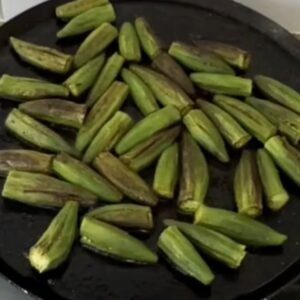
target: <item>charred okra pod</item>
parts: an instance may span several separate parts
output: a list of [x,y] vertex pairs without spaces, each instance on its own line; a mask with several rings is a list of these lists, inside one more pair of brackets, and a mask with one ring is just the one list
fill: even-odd
[[220,108],[212,103],[201,99],[197,99],[197,104],[212,121],[218,129],[222,135],[229,145],[236,149],[239,149],[243,147],[250,141],[251,137],[239,124],[233,117],[225,111]]
[[60,177],[73,184],[87,190],[92,193],[99,197],[101,200],[109,202],[119,202],[122,200],[123,196],[114,186],[98,173],[82,162],[69,156],[69,155],[63,153],[58,155],[53,159],[52,166],[53,171],[60,176]]
[[250,105],[237,99],[225,96],[220,95],[216,95],[213,100],[213,102],[223,109],[237,120],[242,126],[248,130],[250,134],[251,134],[260,141],[264,143],[271,137],[275,135],[277,131],[277,129],[265,116],[255,109]]
[[140,176],[133,171],[119,159],[108,152],[104,152],[99,154],[94,161],[94,167],[104,176],[111,182],[123,193],[131,199],[138,203],[150,206],[154,206],[157,204],[158,200],[156,196],[153,192]]
[[10,43],[14,50],[22,60],[40,69],[46,70],[51,72],[60,74],[64,74],[68,73],[71,68],[73,60],[72,56],[61,52],[55,49],[26,42],[10,36]]
[[230,211],[222,209],[213,208],[202,205],[198,209],[195,215],[195,224],[199,224],[221,233],[247,246],[259,247],[274,246],[279,246],[285,243],[287,239],[287,236],[276,231],[264,224],[246,216]]
[[179,212],[184,214],[193,215],[199,207],[203,203],[207,193],[209,184],[209,171],[207,162],[204,155],[199,147],[188,132],[184,131],[182,136],[181,147],[181,171],[180,186],[178,202],[177,204]]
[[51,163],[54,155],[45,154],[40,152],[30,150],[16,149],[11,149],[9,150],[0,150],[0,176],[5,177],[8,175],[9,171],[15,170],[20,171],[32,172],[37,173],[43,173],[47,174],[51,173]]
[[188,130],[191,134],[194,139],[209,152],[219,159],[222,162],[229,162],[229,157],[223,139],[218,130],[215,126],[205,114],[199,109],[195,109],[190,111],[183,119],[183,122]]
[[195,279],[205,285],[210,285],[214,280],[214,275],[208,266],[200,255],[186,237],[174,226],[170,226],[162,232],[159,238],[158,242],[158,246],[163,252],[167,256],[167,260],[172,264],[174,268],[182,273]]
[[104,23],[90,33],[88,36],[80,46],[75,55],[74,60],[75,67],[78,68],[82,66],[92,59],[98,55],[104,50],[116,39],[118,35],[118,31],[115,27],[108,23]]
[[173,42],[169,49],[169,54],[177,60],[186,67],[193,71],[198,72],[212,73],[225,74],[229,74],[233,75],[234,71],[228,64],[217,55],[212,52],[207,51],[203,49],[191,46],[183,43],[177,42]]
[[144,169],[152,164],[166,148],[170,146],[176,139],[180,133],[180,126],[177,126],[170,129],[165,130],[161,131],[143,142],[134,147],[128,152],[122,155],[120,159],[132,169],[138,172]]
[[86,112],[86,108],[84,105],[75,103],[74,102],[60,99],[44,99],[40,100],[36,100],[23,103],[19,105],[19,109],[23,112],[37,119],[43,120],[49,122],[75,128],[80,128],[83,124]]
[[105,92],[106,92],[118,75],[124,63],[124,58],[117,53],[114,53],[107,61],[102,70],[94,85],[88,95],[86,105],[89,107],[93,106],[96,101],[101,97],[102,97]]
[[273,211],[277,211],[282,209],[286,205],[289,200],[289,196],[287,192],[284,188],[281,181],[278,171],[272,159],[266,150],[262,149],[257,150],[257,160],[258,168],[264,192],[266,196],[266,202],[268,207]]
[[81,188],[71,184],[43,174],[18,171],[10,171],[4,185],[2,192],[2,196],[8,199],[20,202],[29,205],[44,208],[52,208],[63,207],[67,201],[76,201],[82,206],[87,207],[92,206],[97,202],[97,197],[85,190]]
[[254,218],[262,214],[263,205],[262,204],[262,189],[260,179],[258,172],[256,157],[256,153],[251,150],[243,150],[240,160],[236,168],[234,178],[234,188],[235,200],[239,213],[249,216]]
[[13,109],[8,116],[5,122],[6,128],[22,141],[28,143],[41,149],[45,149],[54,153],[65,152],[75,156],[80,154],[71,146],[59,135],[55,132],[36,120],[18,110],[19,109]]
[[93,218],[123,228],[130,230],[146,231],[147,232],[152,230],[154,226],[152,212],[150,207],[134,204],[125,204],[115,204],[111,205],[103,206],[94,210],[88,214],[88,217]]
[[97,155],[102,152],[106,152],[112,150],[118,142],[124,135],[132,127],[134,122],[130,116],[122,111],[118,111],[99,131],[88,147],[83,157],[83,161],[87,163],[92,162]]
[[126,232],[114,226],[105,223],[90,217],[85,217],[82,222],[80,227],[81,241],[83,245],[91,250],[108,257],[128,263],[139,264],[155,264],[158,259],[157,255],[143,243]]
[[165,220],[164,223],[168,226],[176,226],[195,246],[197,248],[202,251],[207,255],[216,260],[226,265],[230,268],[235,269],[239,268],[246,255],[245,246],[236,242],[224,235],[215,231],[200,225],[195,225],[177,221],[173,220]]
[[178,181],[179,167],[179,148],[177,143],[175,143],[168,147],[161,155],[158,162],[156,167],[153,185],[153,190],[160,196],[166,199],[172,199],[175,193],[175,189]]
[[30,249],[28,258],[31,265],[34,268],[40,273],[47,272],[56,268],[66,261],[71,251],[76,236],[77,230],[78,208],[78,203],[69,201],[65,205],[53,220],[36,244]]

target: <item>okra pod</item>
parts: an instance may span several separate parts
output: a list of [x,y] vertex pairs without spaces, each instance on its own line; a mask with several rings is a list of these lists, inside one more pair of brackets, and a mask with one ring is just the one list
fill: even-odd
[[101,25],[106,22],[109,23],[115,21],[116,17],[115,10],[111,4],[108,4],[96,7],[95,7],[88,10],[71,19],[60,31],[58,31],[56,36],[60,39],[73,36],[79,35],[93,30]]
[[108,59],[101,72],[94,85],[88,95],[86,105],[89,107],[93,106],[96,101],[103,96],[104,93],[106,92],[118,75],[125,61],[123,57],[121,56],[116,52],[109,58]]
[[63,207],[67,201],[77,201],[81,206],[86,207],[92,206],[97,202],[97,197],[84,189],[58,179],[43,174],[18,171],[13,170],[8,173],[2,192],[2,196],[8,199],[20,202],[29,205],[44,208],[56,208]]
[[207,264],[186,237],[174,226],[170,226],[162,232],[159,238],[158,242],[158,246],[163,252],[167,257],[168,260],[176,270],[195,279],[201,283],[205,285],[210,285],[214,280],[214,275]]
[[201,89],[207,92],[215,94],[221,94],[233,96],[243,96],[247,97],[252,94],[253,84],[252,80],[250,79],[240,77],[226,74],[197,73],[191,73],[190,77],[193,83]]
[[221,233],[247,246],[260,247],[275,246],[279,246],[285,243],[287,239],[287,236],[278,232],[266,225],[247,216],[223,209],[213,208],[202,205],[198,209],[195,215],[195,224],[199,224]]
[[88,166],[82,162],[69,156],[69,155],[63,153],[58,155],[53,159],[52,166],[53,171],[62,178],[69,182],[86,190],[96,195],[100,199],[104,201],[111,202],[119,202],[122,200],[123,196],[112,184],[99,174]]
[[38,79],[34,79],[23,77],[17,77],[4,74],[0,79],[0,97],[6,99],[12,100],[20,102],[38,99],[44,98],[59,97],[65,98],[69,96],[69,92],[67,88],[61,85],[51,83]]
[[138,65],[131,65],[130,70],[135,73],[146,83],[153,93],[159,102],[164,106],[168,106],[170,105],[175,107],[180,110],[183,115],[185,114],[193,107],[194,103],[189,97],[180,87],[167,77],[164,75],[149,68]]
[[164,224],[168,226],[176,226],[195,246],[197,248],[202,251],[207,255],[216,260],[226,265],[230,268],[235,269],[239,268],[246,255],[245,246],[236,242],[224,235],[215,231],[200,225],[195,225],[177,221],[173,220],[165,220]]
[[202,205],[207,194],[209,183],[210,178],[208,166],[206,159],[200,148],[196,143],[188,132],[184,131],[182,136],[181,145],[181,170],[180,187],[178,201],[177,205],[180,213],[189,215],[193,215],[196,211],[200,205]]
[[168,53],[164,52],[160,52],[154,59],[152,62],[152,67],[156,69],[168,77],[172,80],[179,86],[188,94],[193,96],[196,92],[192,82],[183,69]]
[[255,109],[250,105],[237,99],[221,95],[217,95],[213,98],[213,102],[223,109],[233,117],[252,135],[260,141],[264,143],[272,136],[276,135],[277,129],[265,116]]
[[157,197],[143,179],[120,160],[108,152],[103,152],[98,155],[94,161],[94,167],[104,176],[111,182],[124,194],[131,199],[138,203],[150,206],[155,206],[158,201]]
[[256,85],[266,97],[296,112],[296,113],[300,113],[300,95],[297,91],[285,84],[279,81],[269,77],[260,75],[254,77],[254,82]]
[[236,149],[239,149],[243,147],[250,141],[251,137],[239,124],[233,117],[224,110],[220,108],[212,103],[201,99],[197,99],[197,104],[212,121],[220,132],[229,145]]
[[181,116],[179,111],[173,106],[168,106],[157,111],[147,116],[136,124],[131,130],[128,131],[115,148],[117,154],[121,155],[129,151],[136,146],[150,138],[155,134],[162,130],[167,128],[177,123],[181,120]]
[[86,149],[101,127],[119,110],[125,101],[129,93],[129,89],[127,85],[121,82],[115,81],[110,87],[103,95],[95,104],[87,116],[85,121],[78,134],[76,140],[76,148],[81,152]]
[[215,126],[210,120],[202,111],[198,109],[193,109],[183,118],[183,122],[190,133],[195,140],[204,148],[209,152],[216,157],[222,162],[229,162],[229,157],[223,139],[218,130]]
[[0,177],[6,177],[10,171],[15,170],[20,171],[24,171],[38,173],[43,173],[47,174],[51,173],[51,164],[53,155],[46,154],[39,152],[30,150],[16,149],[11,149],[7,150],[0,150]]
[[258,170],[255,151],[251,150],[243,150],[240,160],[236,168],[234,178],[234,188],[235,200],[239,213],[249,216],[254,218],[262,214],[263,207],[262,202],[262,189],[259,175]]
[[279,173],[272,159],[266,150],[260,148],[257,152],[257,160],[258,168],[264,192],[266,196],[266,201],[268,208],[274,211],[278,211],[282,209],[286,205],[289,200],[289,196],[287,192],[283,186],[280,178]]
[[300,119],[298,114],[276,103],[266,100],[252,97],[246,98],[246,102],[262,113],[267,119],[277,127],[279,132],[287,137],[293,144],[297,145],[300,140]]
[[52,130],[29,116],[23,113],[17,109],[13,109],[9,114],[5,122],[5,127],[11,132],[18,138],[23,141],[39,148],[47,150],[54,153],[65,152],[78,157],[79,153],[74,148],[65,141],[62,137]]
[[168,53],[186,67],[193,71],[198,72],[212,73],[223,74],[229,74],[233,75],[234,71],[226,62],[217,55],[212,52],[207,51],[203,49],[195,47],[179,42],[173,42],[170,47]]
[[121,156],[120,159],[132,169],[137,172],[138,172],[150,166],[159,156],[162,152],[174,142],[180,133],[181,127],[177,126],[170,129],[165,130],[161,131],[143,142],[134,147],[129,151]]
[[130,230],[147,231],[151,231],[154,226],[152,212],[150,207],[134,204],[129,204],[115,204],[111,205],[103,206],[94,210],[88,214],[88,217],[92,218],[123,228]]
[[137,32],[138,37],[141,44],[142,48],[146,54],[150,59],[154,59],[156,56],[161,50],[161,44],[147,20],[143,17],[137,17],[135,21],[135,28]]
[[31,265],[34,268],[40,273],[44,273],[49,271],[55,269],[67,260],[72,248],[76,236],[77,230],[78,208],[78,203],[69,201],[64,206],[50,224],[49,226],[35,245],[30,249],[28,258]]
[[97,155],[102,152],[106,152],[112,150],[118,142],[126,133],[132,127],[134,122],[130,116],[122,111],[118,111],[99,131],[88,147],[83,157],[83,161],[87,163],[92,162]]
[[105,60],[105,54],[100,54],[99,56],[95,58],[88,62],[79,69],[72,74],[63,84],[65,86],[69,89],[70,93],[75,97],[79,97],[93,85],[104,64]]
[[14,37],[10,37],[10,44],[14,50],[22,60],[40,69],[46,70],[51,72],[60,74],[64,74],[68,73],[71,68],[73,61],[73,57],[70,55],[61,52],[55,49],[43,46],[38,45],[21,40]]
[[112,25],[108,23],[104,23],[90,33],[84,41],[80,46],[75,55],[74,60],[75,67],[78,68],[82,66],[90,60],[97,56],[104,50],[117,38],[118,34],[118,30]]
[[71,101],[59,99],[44,99],[40,100],[36,100],[22,103],[19,106],[19,110],[37,119],[53,123],[75,128],[80,128],[83,124],[86,112],[86,108],[85,105],[75,103]]
[[128,263],[139,264],[155,264],[158,260],[157,255],[143,243],[126,232],[114,226],[105,223],[90,217],[85,217],[82,222],[80,227],[81,243],[86,247],[102,255]]
[[174,144],[168,147],[161,155],[158,162],[156,167],[153,185],[153,189],[156,193],[158,195],[166,199],[173,199],[175,192],[176,186],[178,181],[179,167],[179,148],[178,143],[174,143]]

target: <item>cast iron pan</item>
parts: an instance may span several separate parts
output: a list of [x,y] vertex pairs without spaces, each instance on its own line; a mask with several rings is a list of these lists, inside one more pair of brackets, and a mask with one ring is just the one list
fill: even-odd
[[[210,288],[206,288],[173,272],[163,261],[152,267],[137,267],[120,264],[93,254],[83,249],[77,243],[68,263],[56,271],[45,276],[39,276],[30,268],[25,256],[27,252],[46,228],[55,213],[31,208],[7,201],[0,200],[0,270],[13,282],[32,293],[44,299],[69,300],[124,300],[209,299],[213,300],[246,299],[258,299],[274,291],[293,277],[299,270],[300,238],[300,208],[299,189],[283,177],[284,182],[291,196],[291,203],[279,214],[264,213],[263,221],[288,235],[289,239],[283,249],[251,252],[239,271],[230,271],[213,262],[209,262],[217,276],[214,285]],[[229,1],[191,0],[145,1],[139,0],[121,0],[115,2],[118,18],[118,25],[127,20],[133,20],[135,16],[143,15],[148,18],[166,46],[173,40],[189,41],[198,37],[232,43],[249,50],[253,55],[253,63],[249,75],[260,73],[275,77],[300,90],[300,46],[295,39],[280,27],[247,9]],[[78,45],[75,40],[57,43],[55,35],[60,25],[53,16],[54,7],[65,1],[50,1],[23,14],[0,28],[0,73],[35,77],[40,76],[59,83],[61,78],[38,72],[16,59],[7,44],[8,36],[13,35],[26,40],[59,48],[67,52],[73,53]],[[234,209],[232,187],[232,174],[239,157],[239,153],[230,153],[232,160],[229,165],[221,164],[207,154],[212,178],[207,201],[209,205]],[[0,101],[0,134],[1,148],[23,147],[3,129],[4,119],[15,104],[8,101]],[[176,217],[174,205],[166,205],[158,208],[155,213],[157,222],[156,231],[144,240],[152,249],[156,248],[157,238],[162,229],[161,220],[167,217]],[[137,118],[141,117],[130,101],[124,109]],[[153,170],[149,169],[143,174],[151,181]],[[69,137],[75,133],[63,132]]]

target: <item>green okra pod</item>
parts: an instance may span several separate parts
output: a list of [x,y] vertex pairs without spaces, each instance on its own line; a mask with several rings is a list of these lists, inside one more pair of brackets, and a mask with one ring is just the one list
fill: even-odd
[[103,68],[94,85],[88,95],[86,105],[89,107],[93,106],[96,101],[103,96],[103,95],[109,88],[118,75],[125,61],[123,57],[116,52],[110,57],[108,59]]
[[63,84],[65,86],[69,89],[70,93],[75,97],[79,97],[93,85],[104,64],[105,60],[105,54],[100,54],[99,56],[95,58],[88,62],[79,69],[72,74]]
[[204,148],[209,152],[216,157],[222,162],[229,162],[229,157],[223,139],[218,130],[209,118],[199,109],[193,109],[183,118],[183,122],[190,133],[195,140]]
[[103,95],[95,104],[88,114],[85,121],[78,134],[76,140],[76,148],[80,151],[85,150],[97,133],[102,126],[119,110],[124,103],[129,93],[129,89],[127,85],[121,82],[115,81],[110,87]]
[[300,95],[297,91],[285,84],[279,81],[269,77],[259,75],[254,77],[254,82],[256,85],[266,97],[296,112],[296,113],[300,113]]
[[69,182],[86,190],[96,195],[100,199],[104,201],[111,202],[120,202],[123,197],[122,193],[117,190],[113,185],[98,173],[92,169],[84,163],[66,154],[63,153],[58,155],[53,159],[52,166],[53,171],[62,178]]
[[132,148],[145,141],[160,131],[169,127],[177,123],[181,120],[181,116],[179,111],[173,106],[168,106],[157,111],[147,116],[136,124],[131,130],[128,131],[115,148],[117,154],[121,155],[131,150]]
[[164,106],[168,106],[170,105],[175,107],[180,110],[183,115],[189,111],[193,107],[194,103],[184,91],[176,84],[170,79],[164,75],[149,68],[138,65],[131,65],[130,70],[135,73],[146,83],[153,93],[159,102]]
[[156,56],[161,50],[161,44],[147,20],[143,17],[137,17],[135,21],[135,28],[137,32],[141,45],[144,51],[150,59],[154,59]]
[[251,95],[253,87],[253,83],[251,79],[225,74],[198,73],[191,73],[190,77],[193,83],[201,89],[207,92],[215,94],[221,94],[233,96],[243,96],[247,97]]
[[153,59],[152,63],[152,67],[156,69],[168,77],[172,80],[179,86],[188,94],[190,95],[194,95],[196,93],[195,89],[191,80],[180,65],[167,53],[165,52],[161,52]]
[[266,141],[264,147],[272,157],[277,165],[289,176],[296,184],[300,186],[300,153],[298,149],[290,144],[286,139],[279,136],[275,136]]
[[123,228],[130,230],[147,231],[151,231],[154,226],[153,218],[151,208],[141,205],[133,204],[129,204],[116,204],[103,206],[96,209],[92,211],[88,214],[88,217],[92,218]]
[[300,119],[298,114],[276,103],[266,100],[253,97],[246,98],[246,102],[262,113],[267,119],[277,127],[279,132],[287,137],[293,144],[297,145],[300,140]]
[[247,246],[259,247],[274,246],[279,246],[285,243],[287,239],[287,236],[278,232],[266,225],[249,217],[227,210],[209,207],[202,205],[198,209],[195,215],[195,224],[199,224],[221,233]]
[[51,83],[38,79],[34,79],[23,77],[17,77],[4,74],[0,79],[0,97],[2,98],[16,101],[21,102],[43,98],[60,97],[64,98],[69,96],[69,92],[67,88],[61,85]]
[[94,161],[94,167],[104,176],[111,182],[124,194],[131,199],[138,203],[150,206],[155,206],[158,201],[157,197],[143,179],[120,160],[108,152],[103,152],[98,155]]
[[165,220],[164,224],[168,226],[176,226],[193,244],[207,255],[216,260],[226,265],[230,268],[235,269],[239,268],[246,255],[245,246],[236,242],[224,235],[215,231],[200,225],[195,225],[177,221],[175,220]]
[[19,105],[19,110],[37,119],[53,123],[75,128],[80,128],[83,124],[86,113],[86,109],[85,105],[75,103],[71,101],[60,99],[44,99],[40,100],[37,100],[25,102]]
[[180,272],[193,278],[205,285],[210,285],[214,280],[214,275],[207,264],[186,237],[174,226],[170,226],[162,232],[159,238],[158,242],[158,246],[163,252],[167,257],[168,261]]
[[105,124],[104,124],[90,144],[85,153],[83,157],[83,161],[87,163],[92,162],[97,155],[102,152],[106,152],[112,150],[118,142],[134,124],[133,120],[128,114],[121,111],[119,111]]
[[49,271],[55,269],[67,260],[75,240],[77,231],[78,209],[78,203],[70,201],[66,203],[64,207],[60,211],[50,224],[49,226],[35,245],[30,249],[28,258],[31,265],[34,268],[40,273],[44,273]]
[[235,200],[239,213],[249,216],[254,218],[262,214],[263,207],[262,202],[262,188],[259,175],[258,170],[255,151],[251,150],[243,150],[240,160],[236,168],[234,178],[234,188]]
[[204,49],[199,48],[195,47],[179,42],[173,42],[170,47],[168,53],[186,67],[193,71],[198,72],[212,73],[223,74],[229,74],[233,75],[234,71],[226,62],[217,55]]
[[98,55],[104,50],[117,38],[118,34],[118,30],[112,25],[108,23],[104,23],[89,34],[82,44],[81,44],[74,57],[74,63],[76,68],[79,68]]
[[65,152],[75,156],[79,156],[78,151],[66,142],[62,137],[52,130],[29,116],[23,113],[17,109],[13,109],[9,114],[5,122],[5,127],[16,136],[20,140],[42,149],[44,149],[54,153]]
[[276,135],[277,129],[265,116],[255,109],[250,105],[237,99],[221,95],[217,95],[213,98],[213,102],[223,109],[232,116],[252,135],[260,141],[264,143],[272,136]]
[[86,207],[92,206],[97,202],[97,197],[85,190],[81,188],[71,184],[44,174],[26,172],[13,170],[8,173],[2,192],[2,196],[8,199],[20,202],[29,205],[44,208],[54,208],[63,207],[67,201],[77,201],[81,206]]
[[56,36],[60,39],[68,37],[74,36],[88,32],[93,30],[98,27],[105,22],[109,23],[115,21],[116,17],[115,10],[111,4],[104,5],[92,8],[73,18],[59,31],[58,31]]
[[181,127],[176,125],[175,127],[161,131],[143,142],[134,147],[129,151],[121,156],[120,159],[132,169],[138,172],[150,166],[159,156],[162,152],[174,142],[180,133]]
[[178,200],[177,204],[179,212],[183,214],[193,215],[196,211],[200,205],[202,205],[207,194],[210,178],[208,166],[206,159],[200,148],[187,131],[184,131],[182,135],[181,146],[181,171],[180,186]]
[[47,174],[51,173],[51,163],[54,155],[51,155],[31,150],[15,149],[9,149],[7,150],[0,150],[0,176],[5,177],[8,175],[9,171],[15,170],[20,171],[24,171],[38,173],[43,173]]
[[176,186],[178,181],[179,169],[179,148],[178,143],[174,143],[174,144],[170,146],[166,149],[164,151],[161,155],[157,164],[153,184],[153,189],[156,193],[158,195],[166,199],[171,199],[174,197]]
[[81,243],[86,247],[102,255],[128,263],[141,264],[155,264],[158,260],[157,255],[143,243],[126,232],[114,226],[105,223],[93,218],[85,217],[82,222],[80,227]]
[[60,74],[64,74],[68,73],[72,66],[73,60],[72,56],[61,52],[55,49],[23,41],[14,37],[10,37],[10,44],[14,50],[22,60],[40,69],[46,70],[51,72]]
[[260,148],[257,152],[257,160],[258,168],[264,192],[266,196],[266,201],[268,208],[274,211],[279,211],[287,204],[289,200],[289,196],[287,192],[283,186],[280,178],[279,173],[272,159],[266,150]]
[[220,132],[229,145],[236,149],[239,149],[243,147],[250,141],[251,137],[239,124],[233,117],[224,110],[220,108],[212,103],[201,99],[197,99],[197,104],[212,121]]

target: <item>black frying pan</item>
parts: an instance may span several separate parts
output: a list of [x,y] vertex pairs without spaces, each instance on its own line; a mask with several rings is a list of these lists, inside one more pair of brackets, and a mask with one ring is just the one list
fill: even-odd
[[[124,300],[209,299],[213,300],[246,299],[258,299],[269,294],[290,280],[299,272],[300,242],[300,212],[299,189],[283,177],[285,183],[291,195],[291,202],[281,214],[271,214],[266,212],[263,221],[288,235],[289,239],[283,249],[251,252],[239,271],[229,271],[217,264],[210,262],[216,275],[216,281],[210,289],[206,288],[171,271],[163,261],[153,267],[135,267],[117,263],[93,254],[81,248],[77,242],[68,263],[56,271],[45,276],[38,276],[29,266],[25,257],[26,253],[46,228],[55,213],[31,208],[4,200],[0,201],[0,270],[11,280],[31,293],[45,299],[66,300]],[[254,58],[249,76],[259,73],[275,77],[300,90],[300,44],[282,28],[257,14],[239,5],[223,0],[214,1],[206,0],[169,0],[163,1],[122,0],[115,1],[118,18],[118,25],[125,20],[133,20],[135,16],[143,15],[147,17],[166,46],[173,40],[189,41],[199,37],[233,43],[249,50]],[[7,44],[8,36],[14,35],[23,39],[51,46],[56,46],[67,52],[73,53],[78,45],[75,40],[57,44],[55,34],[59,26],[53,15],[54,7],[65,1],[57,0],[43,4],[23,14],[0,28],[0,73],[27,76],[40,76],[60,83],[62,79],[45,73],[41,73],[20,62],[12,53]],[[232,161],[228,166],[222,165],[207,154],[212,176],[211,185],[207,201],[211,205],[233,209],[232,176],[235,165],[239,157],[239,153],[231,153]],[[0,132],[1,148],[23,147],[15,139],[7,134],[3,127],[5,117],[15,104],[8,101],[0,101]],[[159,207],[155,213],[157,222],[156,231],[149,237],[144,240],[155,250],[157,238],[162,229],[161,220],[167,217],[175,217],[176,213],[172,205]],[[138,118],[139,114],[129,101],[124,109]],[[153,169],[148,169],[143,175],[151,181]],[[66,136],[71,137],[75,133],[65,132]]]

